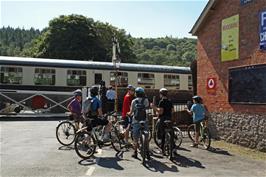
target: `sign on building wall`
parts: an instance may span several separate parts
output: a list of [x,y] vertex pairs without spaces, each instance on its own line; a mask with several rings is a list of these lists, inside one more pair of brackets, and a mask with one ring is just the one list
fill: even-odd
[[239,59],[239,15],[236,15],[222,20],[222,35],[221,54],[221,61],[229,61]]
[[266,11],[262,11],[260,14],[260,35],[259,33],[260,37],[260,49],[262,50],[266,50]]
[[216,82],[217,79],[213,77],[209,77],[208,79],[207,77],[206,89],[207,87],[207,93],[210,94],[215,94],[216,92],[217,80]]
[[244,5],[253,1],[254,0],[240,0],[241,5]]

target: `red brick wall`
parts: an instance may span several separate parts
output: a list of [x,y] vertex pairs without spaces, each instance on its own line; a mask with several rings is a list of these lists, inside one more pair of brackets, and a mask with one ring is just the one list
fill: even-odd
[[[266,105],[247,105],[229,104],[228,99],[228,68],[256,64],[266,64],[266,52],[261,52],[259,49],[259,11],[266,9],[266,0],[256,0],[244,6],[240,6],[240,0],[219,0],[219,1],[211,12],[198,32],[198,42],[197,46],[198,54],[198,87],[197,85],[198,94],[202,96],[206,104],[211,112],[266,112]],[[239,27],[240,31],[239,36],[239,60],[221,62],[221,54],[220,50],[221,42],[221,27],[222,19],[238,14],[239,14]],[[216,93],[212,95],[207,93],[206,84],[208,77],[217,77],[217,86]]]

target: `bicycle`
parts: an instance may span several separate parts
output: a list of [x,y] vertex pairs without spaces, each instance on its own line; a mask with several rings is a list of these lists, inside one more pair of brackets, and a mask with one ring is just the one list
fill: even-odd
[[[205,126],[203,121],[201,122],[200,123],[200,129],[199,142],[204,144],[202,144],[204,148],[205,150],[206,148],[206,150],[210,148],[211,142],[211,134],[208,127]],[[195,142],[195,124],[190,124],[192,125],[189,125],[187,130],[189,138],[193,141],[191,142]]]
[[[182,132],[178,127],[171,124],[171,127],[173,131],[174,139],[174,146],[177,148],[181,146],[183,138]],[[161,147],[161,139],[160,139],[158,134],[159,130],[159,125],[160,121],[159,123],[160,120],[158,119],[155,125],[154,132],[154,136],[153,136],[155,144],[159,147]]]
[[140,139],[140,152],[142,159],[142,164],[144,164],[147,158],[148,161],[149,160],[148,158],[149,148],[148,150],[148,145],[149,141],[147,139],[149,135],[149,132],[145,130],[145,125],[146,121],[141,121],[139,122],[141,127],[140,128],[140,136],[141,134]]
[[69,120],[71,119],[67,120],[60,121],[56,128],[56,137],[59,143],[65,146],[69,146],[70,145],[74,142],[76,135],[77,129],[76,129],[74,120]]
[[165,155],[171,160],[173,159],[173,155],[174,143],[174,139],[173,134],[174,132],[172,124],[172,121],[168,120],[166,120],[165,122],[164,120],[165,128],[165,136],[164,151]]
[[[104,126],[100,126],[101,133],[97,133],[97,130],[99,130],[99,126],[95,127],[90,131],[88,131],[88,127],[86,126],[79,130],[78,130],[74,145],[75,150],[78,156],[84,159],[87,159],[91,157],[96,151],[96,147],[102,148],[104,146],[109,145],[108,142],[104,142],[100,140],[99,135],[103,135],[104,131]],[[124,146],[122,145],[124,140],[123,141],[124,138],[119,131],[117,127],[117,125],[121,123],[116,121],[112,121],[112,128],[110,134],[112,147],[118,152],[121,152],[124,147],[126,147],[126,145]],[[115,112],[111,112],[103,117],[106,118],[114,113]],[[86,121],[90,121],[93,119],[89,119]]]

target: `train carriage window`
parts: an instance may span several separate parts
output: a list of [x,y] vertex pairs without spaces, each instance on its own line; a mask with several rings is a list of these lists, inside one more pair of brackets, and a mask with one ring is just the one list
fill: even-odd
[[[118,87],[126,87],[128,84],[128,73],[126,72],[119,72],[116,74],[118,74],[117,80],[118,82]],[[110,85],[114,86],[115,84],[115,77],[116,79],[115,75],[116,73],[114,72],[110,72]]]
[[68,70],[67,73],[67,85],[70,86],[86,86],[86,71],[84,70]]
[[35,70],[34,81],[35,85],[55,85],[55,69],[48,69],[40,68],[36,68]]
[[169,75],[164,75],[164,86],[167,87],[175,87],[177,89],[181,88],[180,87],[180,79],[179,75],[171,75],[167,74]]
[[5,84],[22,84],[22,78],[23,74],[22,70],[23,71],[21,67],[1,67],[0,76],[0,83]]
[[154,74],[146,73],[138,73],[138,84],[141,85],[142,85],[146,88],[154,88],[155,84]]
[[100,83],[102,80],[102,74],[100,73],[96,73],[95,76],[95,84],[100,84]]
[[188,90],[193,90],[193,87],[192,76],[188,76]]

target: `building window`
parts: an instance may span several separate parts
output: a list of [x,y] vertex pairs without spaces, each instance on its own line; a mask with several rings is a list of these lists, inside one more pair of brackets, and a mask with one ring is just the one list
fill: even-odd
[[23,77],[22,68],[20,67],[1,67],[1,79],[0,77],[1,83],[6,84],[22,84],[22,75]]
[[145,88],[154,88],[155,84],[154,74],[146,73],[138,73],[138,84],[140,85],[144,85]]
[[68,70],[67,73],[67,85],[70,86],[86,86],[86,71],[84,70]]
[[188,76],[188,90],[193,90],[193,85],[192,76]]
[[164,86],[167,87],[176,87],[176,89],[179,89],[180,87],[180,79],[179,75],[164,75]]
[[[117,78],[118,84],[117,86],[122,87],[126,87],[128,84],[128,73],[126,72],[120,72],[116,73],[118,74]],[[115,78],[116,78],[115,76],[116,72],[110,72],[110,85],[114,86],[115,84]]]
[[100,84],[100,83],[102,80],[102,74],[100,73],[96,73],[95,76],[95,84]]
[[34,81],[35,85],[55,85],[55,69],[48,69],[40,68],[36,68],[35,70]]

